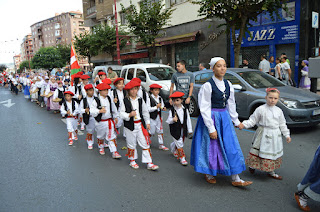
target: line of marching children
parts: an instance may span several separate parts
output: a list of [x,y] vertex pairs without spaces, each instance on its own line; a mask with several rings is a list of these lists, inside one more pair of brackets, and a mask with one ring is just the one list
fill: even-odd
[[[151,140],[151,136],[156,136],[159,144],[159,149],[166,151],[170,150],[164,145],[163,132],[163,122],[161,112],[166,110],[164,102],[159,94],[162,87],[157,84],[150,85],[150,94],[143,90],[141,86],[141,81],[138,77],[133,79],[124,86],[124,78],[116,78],[112,84],[116,87],[111,91],[111,80],[107,78],[105,72],[98,73],[100,79],[93,85],[88,83],[89,76],[81,74],[81,72],[72,76],[73,84],[67,91],[64,91],[64,99],[60,109],[62,117],[66,118],[68,136],[68,140],[70,147],[78,138],[78,123],[80,120],[82,129],[85,127],[87,133],[86,138],[89,150],[93,149],[94,140],[93,135],[96,131],[98,149],[101,155],[105,155],[105,147],[108,147],[114,160],[122,157],[117,150],[117,137],[123,124],[123,135],[126,139],[127,147],[127,156],[130,162],[129,166],[137,170],[140,166],[135,162],[138,157],[137,144],[142,148],[141,159],[142,157],[142,163],[146,163],[149,170],[156,170],[160,167],[153,163],[152,154],[150,148]],[[192,127],[189,113],[187,109],[182,105],[184,93],[180,92],[175,92],[170,96],[174,101],[174,106],[170,109],[167,121],[170,127],[170,132],[173,137],[173,142],[170,144],[173,155],[179,159],[182,165],[188,165],[183,148],[185,138],[192,133]]]

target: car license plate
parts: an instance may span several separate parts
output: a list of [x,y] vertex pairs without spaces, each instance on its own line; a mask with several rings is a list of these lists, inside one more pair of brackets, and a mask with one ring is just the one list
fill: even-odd
[[320,109],[315,110],[313,112],[313,116],[318,115],[320,114]]

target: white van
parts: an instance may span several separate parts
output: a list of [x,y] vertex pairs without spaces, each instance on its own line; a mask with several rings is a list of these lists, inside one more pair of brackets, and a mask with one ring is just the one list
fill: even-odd
[[103,66],[96,66],[93,71],[92,75],[92,79],[96,79],[95,78],[98,73],[98,72],[102,71],[106,73],[107,73],[108,68],[111,67],[117,74],[119,77],[121,70],[122,66],[118,65],[105,65]]
[[136,77],[141,79],[141,84],[143,88],[147,91],[149,91],[149,86],[152,84],[156,84],[154,83],[161,85],[162,87],[160,94],[166,103],[167,102],[169,98],[169,94],[170,90],[171,82],[172,75],[176,72],[172,67],[165,65],[161,64],[149,63],[144,63],[140,64],[136,64],[128,65],[123,66],[121,72],[120,77],[124,78],[124,82],[125,84],[131,80],[131,79]]

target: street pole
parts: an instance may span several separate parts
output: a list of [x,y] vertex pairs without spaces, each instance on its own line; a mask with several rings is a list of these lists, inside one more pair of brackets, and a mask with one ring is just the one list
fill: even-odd
[[120,54],[120,44],[119,39],[118,26],[117,13],[116,0],[114,0],[115,16],[115,21],[116,33],[116,37],[117,53],[117,59],[118,65],[121,65]]

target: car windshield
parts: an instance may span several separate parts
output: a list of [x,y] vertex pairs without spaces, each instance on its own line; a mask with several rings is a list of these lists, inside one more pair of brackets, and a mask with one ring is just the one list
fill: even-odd
[[172,76],[176,71],[174,69],[165,67],[154,67],[152,68],[147,68],[147,71],[151,80],[157,81],[162,80],[171,80]]
[[255,88],[259,88],[276,87],[285,86],[285,85],[273,77],[259,71],[248,71],[244,72],[238,72],[239,75],[248,83],[253,87]]

